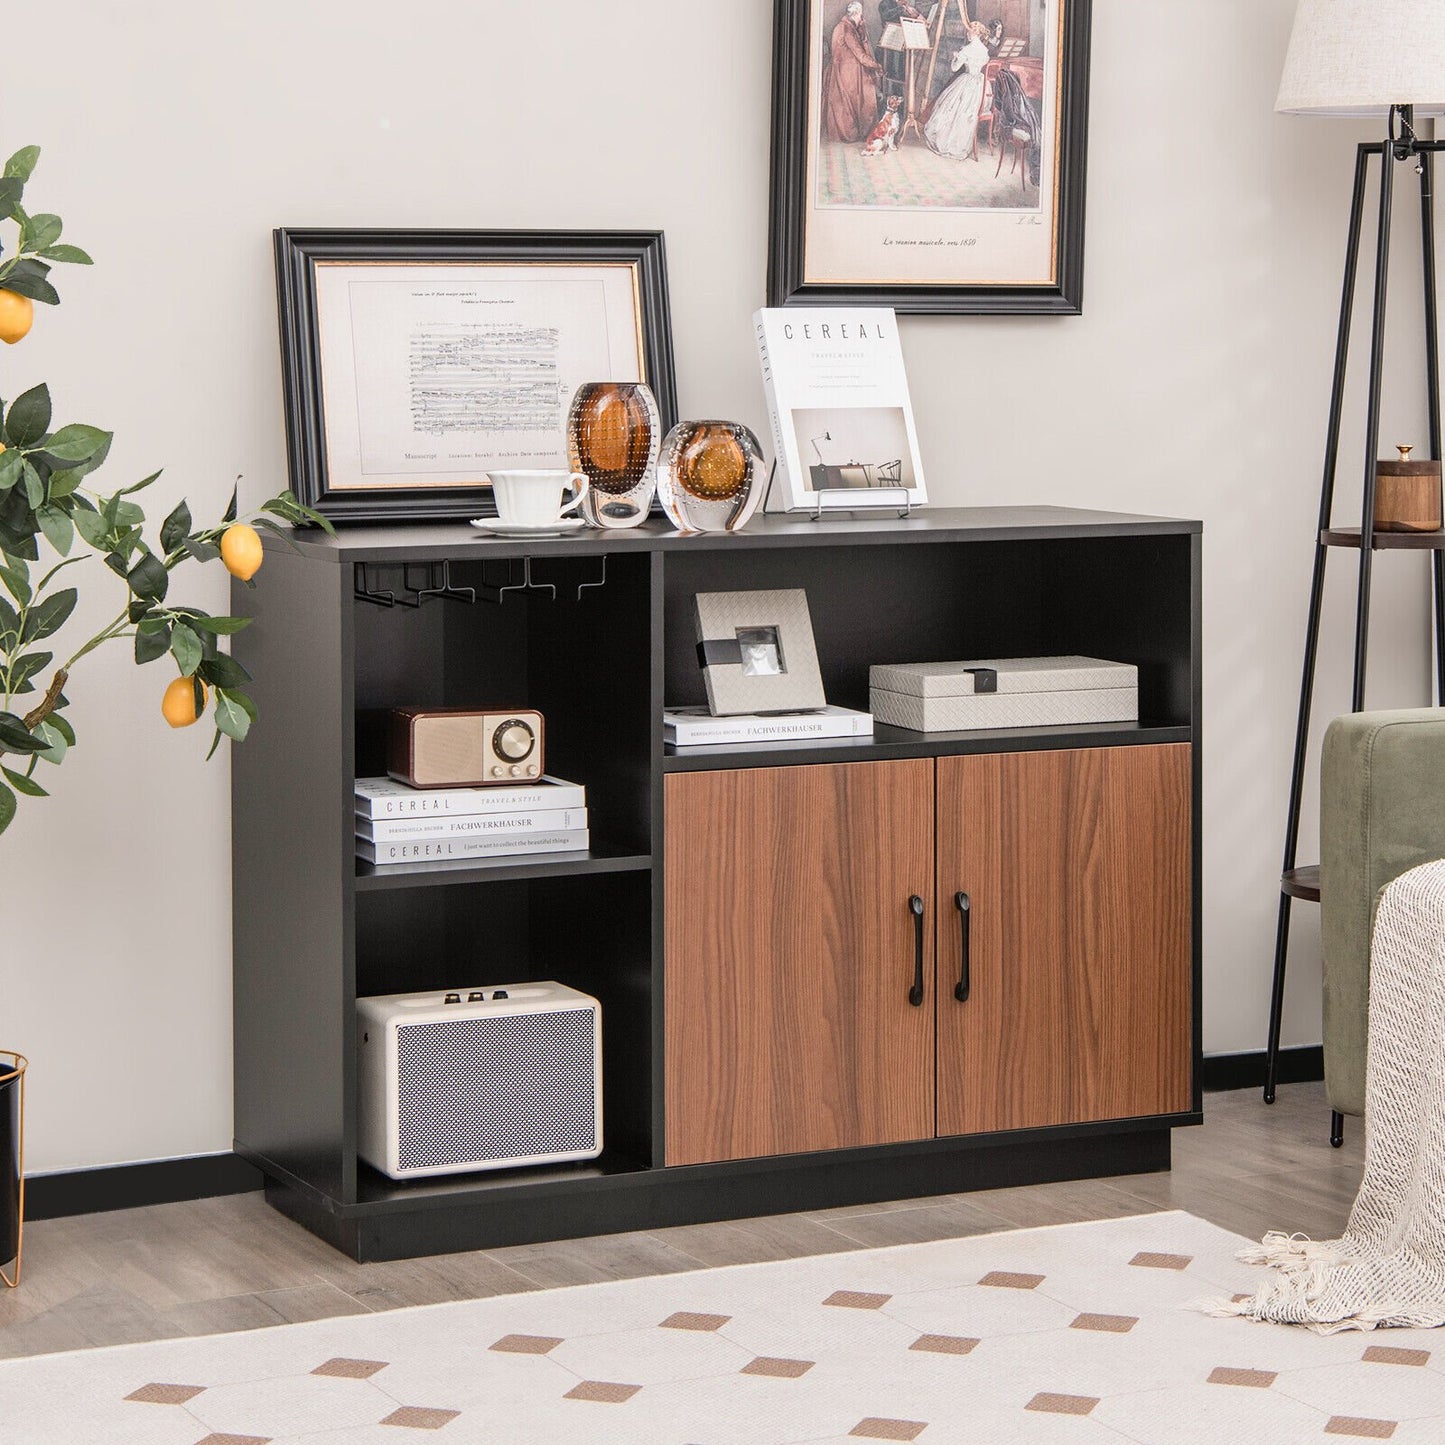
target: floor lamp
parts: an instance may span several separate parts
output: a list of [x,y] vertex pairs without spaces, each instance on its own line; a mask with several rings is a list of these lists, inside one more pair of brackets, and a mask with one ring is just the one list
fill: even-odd
[[[1351,711],[1364,709],[1372,559],[1382,536],[1375,531],[1374,517],[1390,237],[1395,165],[1410,164],[1419,177],[1424,295],[1425,373],[1431,461],[1442,458],[1433,178],[1433,158],[1445,142],[1420,139],[1415,128],[1422,116],[1445,114],[1445,0],[1299,0],[1275,110],[1298,115],[1378,119],[1384,138],[1357,146],[1353,196],[1336,351],[1283,864],[1266,1059],[1265,1103],[1274,1103],[1292,898],[1319,901],[1318,867],[1298,867],[1297,845],[1327,556],[1331,546],[1358,547],[1359,563]],[[1364,219],[1365,187],[1372,157],[1381,161],[1361,521],[1359,531],[1331,526],[1352,315]],[[1424,534],[1420,544],[1431,548],[1438,699],[1445,697],[1445,534]],[[1331,1143],[1343,1142],[1343,1117],[1332,1114]]]

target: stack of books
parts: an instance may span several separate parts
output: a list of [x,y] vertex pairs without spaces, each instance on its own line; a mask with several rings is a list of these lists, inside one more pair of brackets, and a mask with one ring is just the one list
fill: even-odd
[[467,787],[426,790],[414,788],[388,777],[358,779],[355,788],[357,856],[377,866],[488,859],[526,854],[586,850],[590,843],[584,786],[547,775],[532,783],[494,787]]
[[664,740],[675,748],[698,746],[820,740],[868,737],[874,733],[874,720],[870,713],[834,706],[828,706],[822,709],[797,713],[720,716],[712,716],[706,707],[664,709]]

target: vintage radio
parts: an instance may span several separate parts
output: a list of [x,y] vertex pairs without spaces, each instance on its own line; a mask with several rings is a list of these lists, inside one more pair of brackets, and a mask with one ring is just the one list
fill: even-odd
[[357,999],[359,1156],[394,1180],[594,1158],[602,1150],[601,1011],[598,1000],[552,981]]
[[543,721],[541,713],[530,709],[410,709],[391,709],[388,722],[388,774],[397,780],[418,788],[512,784],[540,778],[544,774]]

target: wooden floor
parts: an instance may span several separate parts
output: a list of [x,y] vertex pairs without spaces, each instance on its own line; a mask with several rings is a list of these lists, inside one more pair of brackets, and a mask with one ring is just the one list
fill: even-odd
[[1363,1165],[1362,1125],[1350,1119],[1345,1149],[1331,1150],[1322,1085],[1286,1087],[1270,1109],[1254,1090],[1206,1096],[1206,1125],[1175,1132],[1173,1173],[1026,1187],[380,1264],[357,1265],[268,1208],[259,1193],[34,1223],[26,1231],[23,1287],[0,1295],[0,1357],[238,1330],[409,1306],[732,1264],[763,1261],[1179,1208],[1249,1237],[1277,1227],[1325,1239],[1342,1231]]

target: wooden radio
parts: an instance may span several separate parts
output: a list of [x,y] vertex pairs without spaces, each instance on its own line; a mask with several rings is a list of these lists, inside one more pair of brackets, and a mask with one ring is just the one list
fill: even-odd
[[391,777],[415,787],[450,787],[512,784],[539,779],[544,771],[543,716],[533,709],[403,709],[390,710],[388,732],[388,772]]

